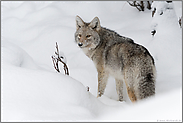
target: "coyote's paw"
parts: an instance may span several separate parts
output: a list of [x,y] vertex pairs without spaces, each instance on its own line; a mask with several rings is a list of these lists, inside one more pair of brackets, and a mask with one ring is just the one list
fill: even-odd
[[97,94],[97,98],[102,96],[98,95]]
[[117,101],[124,102],[126,101],[124,99],[120,99]]
[[100,91],[99,93],[98,91],[97,98],[102,96],[103,95]]
[[119,97],[118,101],[123,102],[124,101],[123,96],[119,96]]

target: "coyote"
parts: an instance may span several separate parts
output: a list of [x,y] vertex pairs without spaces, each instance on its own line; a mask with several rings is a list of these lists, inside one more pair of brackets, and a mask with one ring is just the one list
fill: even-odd
[[135,43],[132,39],[125,37],[121,36],[114,31],[105,28],[100,25],[99,17],[96,17],[89,23],[84,22],[79,16],[76,16],[76,25],[75,40],[77,44],[84,52],[94,63],[96,67],[98,74],[98,90],[97,97],[101,97],[104,93],[108,79],[109,75],[113,76],[115,78],[116,86],[116,90],[118,95],[119,101],[124,101],[123,96],[123,83],[124,81],[126,86],[128,95],[131,101],[134,102],[147,97],[151,96],[155,94],[155,85],[156,71],[155,64],[153,58],[145,47]]

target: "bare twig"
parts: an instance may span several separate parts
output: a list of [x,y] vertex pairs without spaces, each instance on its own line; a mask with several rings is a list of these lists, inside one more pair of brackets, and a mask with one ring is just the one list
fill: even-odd
[[140,7],[143,12],[145,7],[144,6],[144,2],[142,1],[140,1],[141,5],[138,3],[138,4]]
[[60,57],[59,52],[58,45],[56,41],[56,48],[55,55],[57,55],[57,57],[53,56],[52,57],[53,62],[55,70],[56,69],[59,73],[60,71],[58,65],[59,60],[64,66],[64,70],[66,75],[70,75],[69,74],[68,68],[65,62],[63,62],[61,58],[62,58],[64,57]]
[[152,30],[151,33],[154,37],[154,34],[155,36],[156,30]]
[[182,17],[179,18],[179,24],[181,28],[182,26]]
[[133,2],[127,1],[129,4],[130,5],[137,8],[139,11],[144,11],[145,9],[146,8],[150,10],[151,8],[151,2],[149,1],[137,1],[139,2],[135,1],[131,1]]
[[139,11],[143,11],[137,6],[139,6],[138,2],[136,5],[136,1],[133,1],[133,4],[128,1],[127,1],[129,4],[130,5],[137,8]]
[[58,72],[60,72],[59,69],[58,64],[58,60],[55,60],[57,59],[53,56],[52,55],[52,59],[54,67]]
[[150,1],[147,1],[147,9],[151,10],[152,8],[151,9],[151,5]]
[[154,8],[154,10],[152,12],[152,17],[153,17],[156,11],[156,8]]
[[89,87],[87,85],[87,90],[89,93]]
[[58,57],[58,61],[62,62],[64,66],[64,70],[66,75],[70,75],[69,74],[68,68],[65,62],[64,62],[59,58]]

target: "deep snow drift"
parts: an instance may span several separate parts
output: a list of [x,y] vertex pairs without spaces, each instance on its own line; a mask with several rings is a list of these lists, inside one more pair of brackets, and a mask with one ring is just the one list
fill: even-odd
[[[173,2],[173,4],[168,5],[164,2],[154,2],[152,7],[157,7],[157,12],[152,19],[151,15],[151,11],[140,12],[135,8],[129,6],[127,2],[101,2],[97,1],[93,2],[75,2],[71,1],[67,2],[35,2],[1,2],[2,11],[1,14],[1,29],[2,33],[1,37],[1,67],[1,101],[2,121],[80,121],[182,121],[182,41],[182,30],[178,24],[178,18],[182,15],[181,10],[182,9],[181,2]],[[110,78],[104,95],[100,98],[96,98],[97,92],[97,72],[93,63],[77,46],[74,40],[75,26],[75,15],[79,15],[84,21],[88,22],[92,20],[95,16],[99,17],[102,26],[109,28],[116,31],[121,35],[132,38],[135,42],[144,46],[148,49],[154,58],[157,69],[156,96],[132,104],[129,100],[125,90],[124,89],[126,102],[117,102],[118,97],[115,88],[115,82],[113,78]],[[65,54],[70,75],[66,76],[62,68],[62,64],[60,64],[61,73],[57,73],[53,67],[51,56],[54,55],[56,42],[58,42],[59,50]],[[151,34],[152,29],[158,30],[154,37]],[[167,6],[173,9],[164,9]],[[89,93],[87,90],[87,85],[89,88]],[[162,15],[159,14],[163,11]]]

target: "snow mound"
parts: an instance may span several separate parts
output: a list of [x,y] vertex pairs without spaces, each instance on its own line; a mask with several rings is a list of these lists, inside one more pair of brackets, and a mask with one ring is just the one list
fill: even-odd
[[16,45],[7,41],[5,42],[3,42],[2,47],[2,53],[3,51],[2,59],[3,57],[2,65],[6,65],[6,64],[15,66],[20,67],[27,68],[36,69],[38,67],[34,62],[33,60],[23,49]]

